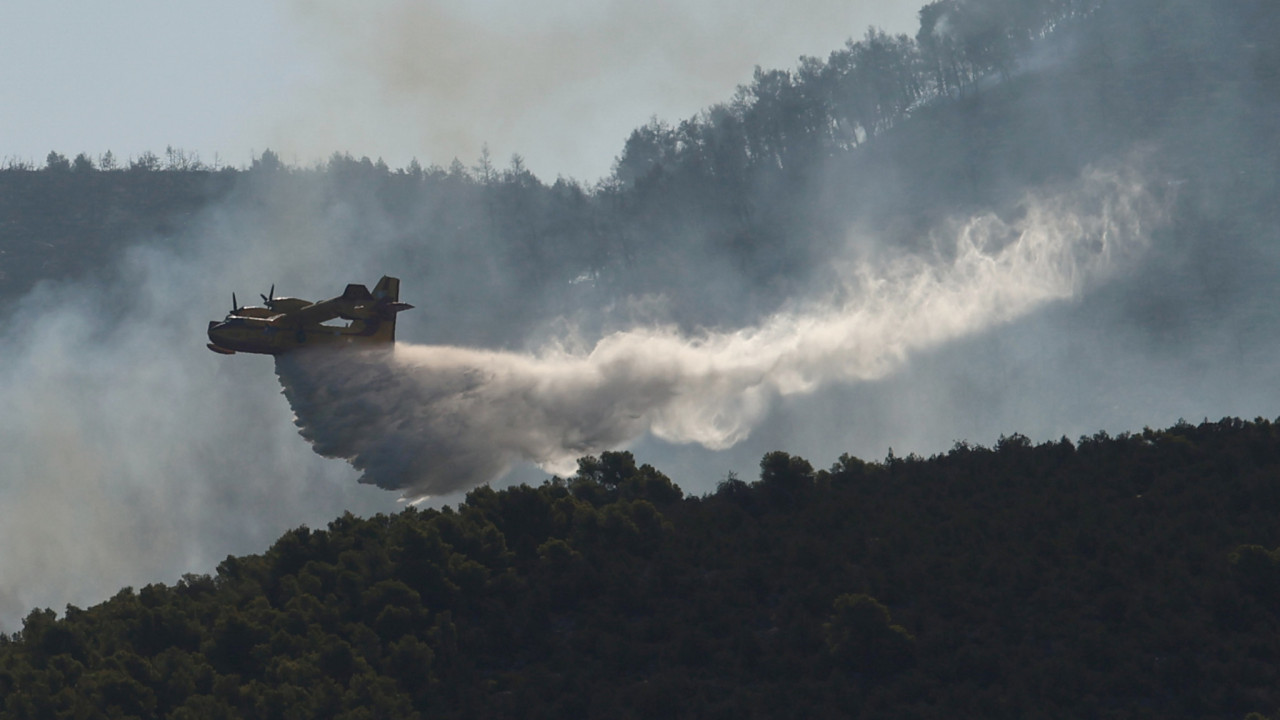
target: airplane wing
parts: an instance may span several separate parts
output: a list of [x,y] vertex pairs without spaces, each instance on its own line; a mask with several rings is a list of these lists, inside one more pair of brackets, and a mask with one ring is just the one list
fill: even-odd
[[314,303],[294,311],[275,316],[280,319],[278,324],[293,325],[315,325],[343,316],[343,304],[338,298]]
[[411,308],[410,304],[398,302],[398,280],[391,287],[389,281],[394,279],[384,278],[379,284],[379,296],[375,297],[363,284],[349,284],[343,294],[338,297],[287,310],[267,319],[272,325],[288,327],[302,327],[316,325],[338,318],[346,320],[388,320],[398,312]]

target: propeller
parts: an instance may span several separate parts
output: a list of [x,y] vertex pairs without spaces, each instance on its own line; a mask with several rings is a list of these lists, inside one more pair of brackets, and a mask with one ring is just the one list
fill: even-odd
[[232,297],[232,314],[234,314],[239,307],[237,301],[235,294],[233,290]]
[[270,308],[272,304],[274,299],[274,282],[270,289],[268,294],[264,295],[260,294],[264,303]]

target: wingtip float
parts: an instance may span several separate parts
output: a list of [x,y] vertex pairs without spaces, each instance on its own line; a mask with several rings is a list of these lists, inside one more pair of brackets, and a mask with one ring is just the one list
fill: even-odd
[[[221,321],[210,321],[208,328],[209,349],[220,354],[230,355],[240,352],[278,355],[306,347],[363,344],[394,343],[397,314],[414,306],[399,301],[399,278],[383,276],[371,292],[362,284],[349,284],[341,296],[313,303],[296,298],[274,298],[274,286],[263,298],[263,306],[238,306],[234,294],[231,312]],[[345,324],[330,324],[338,320]]]

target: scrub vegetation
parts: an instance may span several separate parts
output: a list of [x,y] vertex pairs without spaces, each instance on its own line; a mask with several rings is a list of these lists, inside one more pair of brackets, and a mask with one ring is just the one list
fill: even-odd
[[764,456],[756,482],[727,478],[712,495],[688,497],[662,473],[621,451],[582,459],[574,477],[500,490],[477,488],[458,506],[335,520],[324,530],[290,530],[262,555],[226,558],[214,573],[124,591],[94,608],[31,612],[19,633],[0,642],[0,692],[6,717],[725,717],[1235,717],[1280,707],[1280,528],[1280,424],[1228,419],[1116,437],[1102,435],[1035,445],[1015,434],[989,448],[959,444],[946,454],[869,462],[846,456],[824,471],[782,451]]

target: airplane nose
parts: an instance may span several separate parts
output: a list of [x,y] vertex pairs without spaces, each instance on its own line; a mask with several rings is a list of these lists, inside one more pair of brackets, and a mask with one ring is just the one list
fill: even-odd
[[226,334],[226,323],[219,321],[210,321],[208,328],[207,334],[210,339],[217,342]]

